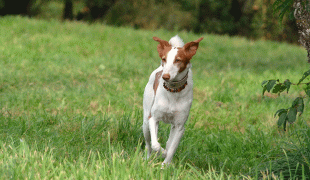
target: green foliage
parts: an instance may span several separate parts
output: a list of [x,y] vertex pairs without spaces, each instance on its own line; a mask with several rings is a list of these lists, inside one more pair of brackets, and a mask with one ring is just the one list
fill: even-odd
[[5,1],[4,0],[0,0],[0,9],[2,9],[5,5]]
[[291,13],[293,12],[292,8],[293,6],[294,0],[276,0],[273,4],[273,9],[274,13],[279,13],[279,21],[281,22],[283,19],[285,14],[287,13]]
[[199,17],[198,17],[200,20],[197,28],[202,32],[213,32],[219,34],[233,34],[237,32],[237,27],[238,25],[235,20],[230,11],[231,11],[232,5],[231,6],[232,2],[231,0],[227,1],[223,1],[203,0],[205,1],[200,1],[199,8]]
[[112,4],[114,4],[116,0],[84,0],[85,4],[89,7],[97,6],[98,7],[102,7],[106,6],[110,7],[114,5]]
[[[291,107],[286,109],[280,109],[276,112],[274,116],[279,116],[278,123],[277,123],[279,127],[283,125],[283,129],[286,130],[287,121],[288,122],[293,124],[296,120],[297,113],[299,113],[299,117],[303,113],[304,109],[304,98],[309,95],[309,91],[308,86],[309,86],[309,82],[304,84],[308,85],[307,86],[308,87],[304,89],[306,96],[302,97],[297,97],[292,103]],[[291,85],[300,85],[310,74],[310,70],[307,70],[300,79],[297,84],[295,84],[291,83],[288,79],[286,80],[282,83],[279,82],[279,80],[266,80],[262,82],[263,92],[263,96],[267,90],[268,93],[269,92],[279,94],[286,90],[288,94]]]
[[298,1],[294,0],[275,0],[275,1],[272,5],[274,13],[275,14],[279,13],[278,14],[280,22],[281,22],[286,14],[289,14],[290,18],[293,18],[294,8],[293,9],[294,2],[299,2],[303,8],[304,7],[307,11],[309,11],[310,5],[308,1],[306,0],[302,0]]
[[263,96],[266,91],[268,92],[277,93],[278,93],[278,94],[286,90],[288,91],[286,92],[288,92],[292,83],[288,80],[288,79],[283,82],[285,83],[280,83],[279,80],[267,80],[263,81],[261,86],[263,87],[263,94],[262,92]]
[[310,70],[309,70],[305,72],[304,73],[302,77],[299,81],[297,85],[298,85],[306,79],[310,74]]
[[[292,42],[296,43],[298,38],[296,30],[296,25],[294,21],[290,19],[283,19],[283,26],[279,25],[278,21],[279,17],[273,16],[273,5],[274,0],[269,0],[265,1],[257,0],[242,1],[236,0],[221,0],[217,1],[211,0],[186,1],[166,0],[144,0],[140,1],[132,0],[127,1],[119,0],[110,0],[106,1],[98,0],[86,0],[82,1],[74,1],[74,14],[77,18],[78,13],[82,13],[85,21],[93,22],[94,18],[101,22],[116,26],[129,26],[138,29],[140,28],[153,30],[163,28],[173,31],[188,31],[198,33],[211,33],[246,36],[247,38],[256,39],[262,38],[267,39]],[[63,10],[63,1],[43,1],[42,6],[38,6],[42,12],[38,16],[46,19],[55,18],[61,19],[61,15]]]
[[167,1],[162,3],[154,1],[145,0],[141,1],[129,0],[131,1],[117,1],[110,10],[104,19],[105,22],[111,25],[122,26],[130,26],[135,28],[152,29],[157,29],[164,28],[173,31],[188,30],[192,30],[192,29],[197,21],[194,16],[194,15],[189,12],[182,10],[177,2]]
[[17,14],[32,16],[38,15],[41,11],[40,5],[41,6],[48,1],[45,0],[0,0],[0,15],[4,15]]
[[[270,162],[270,169],[272,169],[274,173],[279,174],[281,178],[286,179],[308,179],[310,176],[310,140],[310,130],[309,126],[305,123],[305,129],[295,130],[294,133],[296,133],[298,141],[292,142],[287,143],[283,150],[284,153],[276,153],[276,159]],[[310,70],[307,70],[299,80],[297,84],[293,84],[288,79],[283,82],[285,83],[280,83],[279,80],[266,80],[262,82],[263,92],[263,96],[266,91],[279,94],[285,90],[289,92],[291,85],[298,85],[305,84],[307,88],[304,88],[304,96],[297,97],[292,103],[291,107],[286,109],[280,109],[276,112],[274,116],[278,116],[278,120],[277,124],[280,128],[282,125],[285,132],[287,123],[294,123],[298,115],[302,115],[304,112],[304,99],[310,95],[309,90],[309,86],[310,82],[304,83],[303,82],[310,74]],[[281,22],[286,12],[292,11],[292,7],[294,3],[294,0],[276,0],[273,5],[275,13],[280,12],[279,16]]]

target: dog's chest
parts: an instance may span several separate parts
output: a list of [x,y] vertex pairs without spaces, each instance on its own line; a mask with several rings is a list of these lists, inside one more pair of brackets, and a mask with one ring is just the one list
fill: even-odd
[[179,110],[167,107],[168,108],[161,107],[160,108],[154,109],[153,114],[154,117],[159,120],[162,120],[163,122],[173,124],[175,121],[176,113],[177,115],[180,111]]
[[157,119],[161,119],[163,122],[173,124],[178,121],[179,118],[181,118],[187,114],[188,114],[190,109],[192,100],[187,96],[182,97],[172,96],[169,97],[165,96],[156,96],[152,109],[152,113],[155,117]]

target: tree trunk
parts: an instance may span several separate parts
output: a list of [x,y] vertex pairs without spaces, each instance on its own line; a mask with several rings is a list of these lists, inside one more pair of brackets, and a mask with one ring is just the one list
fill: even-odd
[[73,5],[72,0],[65,0],[65,4],[63,18],[64,20],[68,19],[66,20],[73,20],[73,10],[72,12],[73,8]]

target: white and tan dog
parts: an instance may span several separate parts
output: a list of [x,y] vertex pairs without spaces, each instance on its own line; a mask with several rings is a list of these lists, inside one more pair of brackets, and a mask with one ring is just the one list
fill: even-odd
[[[150,157],[152,150],[158,153],[161,153],[165,159],[162,165],[171,163],[173,156],[175,153],[184,132],[184,125],[188,118],[193,98],[193,84],[190,59],[195,55],[200,42],[203,38],[184,44],[179,36],[175,36],[168,42],[157,37],[153,37],[154,40],[158,42],[157,50],[162,61],[160,67],[153,71],[145,88],[144,94],[143,105],[144,112],[143,119],[143,131],[146,143],[147,153],[147,158]],[[163,149],[159,143],[157,137],[159,120],[171,124],[171,131],[166,145],[166,149]]]

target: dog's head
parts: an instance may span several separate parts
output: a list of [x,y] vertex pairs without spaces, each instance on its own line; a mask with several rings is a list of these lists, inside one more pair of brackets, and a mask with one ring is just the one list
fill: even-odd
[[163,72],[163,76],[162,76],[165,81],[171,81],[178,80],[178,75],[181,74],[191,67],[190,61],[193,56],[195,55],[199,45],[199,42],[204,38],[202,37],[194,41],[187,43],[183,46],[183,42],[178,36],[174,36],[169,42],[156,37],[152,38],[159,43],[157,47],[157,50],[161,59],[162,59]]

